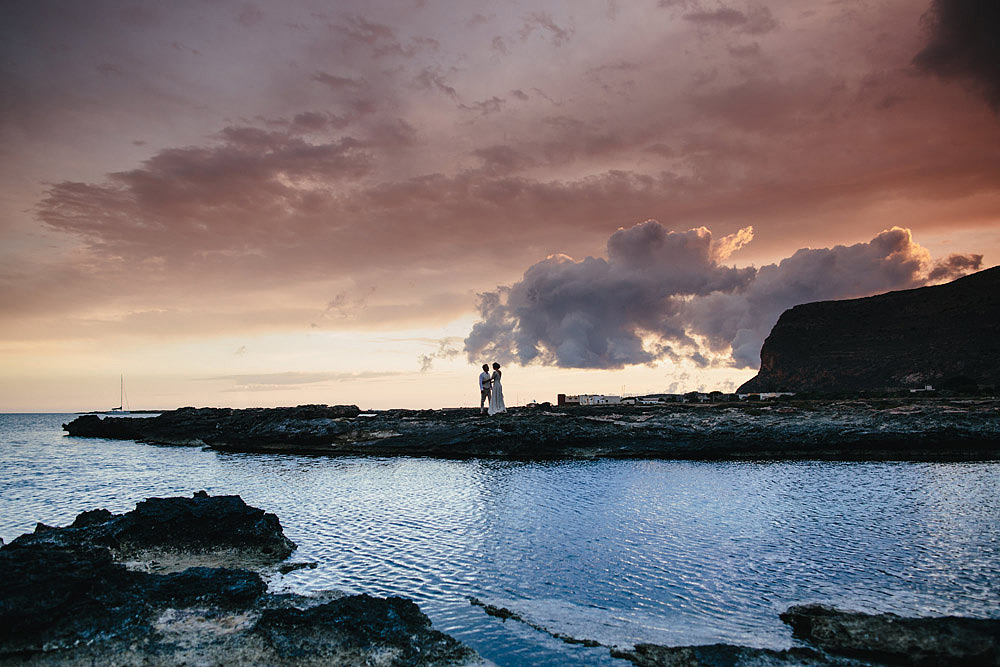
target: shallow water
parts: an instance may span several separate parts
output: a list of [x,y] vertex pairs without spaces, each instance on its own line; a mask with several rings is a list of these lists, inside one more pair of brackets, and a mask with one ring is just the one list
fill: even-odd
[[34,528],[35,521],[64,526],[81,511],[102,507],[121,513],[148,496],[188,495],[202,488],[213,494],[239,494],[250,504],[278,514],[287,535],[299,545],[293,560],[317,561],[318,569],[295,571],[274,581],[273,586],[302,593],[328,588],[414,598],[439,630],[452,634],[500,665],[616,664],[606,650],[567,644],[516,621],[503,622],[468,604],[470,595],[510,608],[552,631],[624,646],[641,641],[677,645],[722,642],[781,648],[793,645],[790,633],[776,615],[792,603],[823,602],[851,609],[925,616],[951,614],[1000,618],[1000,463],[913,463],[585,461],[537,463],[235,454],[63,436],[60,426],[73,415],[0,415],[0,537],[7,541]]

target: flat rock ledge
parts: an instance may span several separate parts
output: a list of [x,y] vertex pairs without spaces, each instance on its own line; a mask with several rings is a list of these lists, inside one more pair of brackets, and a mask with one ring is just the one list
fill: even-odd
[[[779,617],[792,628],[794,637],[803,645],[781,650],[724,644],[692,646],[666,646],[641,643],[629,648],[605,646],[613,657],[625,659],[640,667],[786,667],[799,666],[822,667],[887,667],[895,665],[947,666],[1000,666],[1000,619],[979,619],[956,617],[910,618],[889,614],[872,614],[840,610],[822,605],[802,605],[791,607]],[[509,609],[470,598],[471,604],[498,618],[520,622],[568,643],[597,647],[604,646],[599,642],[551,631]]]
[[671,404],[660,406],[554,407],[516,408],[495,417],[481,416],[477,409],[393,410],[363,413],[354,405],[314,405],[266,409],[182,408],[150,418],[82,416],[63,426],[70,436],[137,440],[156,444],[200,446],[228,452],[289,453],[315,455],[414,456],[449,458],[568,459],[625,458],[773,460],[782,459],[963,461],[970,460],[1000,460],[1000,399],[882,399],[874,400],[812,401],[775,403]]
[[244,664],[293,665],[366,664],[389,665],[458,665],[485,664],[473,650],[435,629],[414,602],[396,597],[349,596],[333,591],[314,596],[269,593],[258,568],[279,567],[296,546],[283,535],[278,517],[247,505],[237,496],[209,496],[201,491],[192,498],[152,498],[138,504],[134,511],[119,515],[101,509],[80,514],[70,526],[55,528],[39,524],[35,531],[0,547],[0,665],[223,665]]

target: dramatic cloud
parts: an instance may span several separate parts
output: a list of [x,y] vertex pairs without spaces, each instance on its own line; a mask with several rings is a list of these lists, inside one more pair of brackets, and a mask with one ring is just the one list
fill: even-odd
[[[345,137],[327,141],[313,141],[304,135],[328,128],[325,114],[297,114],[286,131],[270,131],[243,126],[225,128],[217,145],[163,150],[134,170],[110,174],[106,184],[66,182],[52,186],[38,209],[39,218],[55,230],[77,234],[93,248],[114,256],[178,258],[211,254],[239,255],[260,253],[279,239],[281,226],[288,230],[308,219],[331,183],[353,181],[371,172],[373,161],[369,151],[374,142]],[[389,131],[390,141],[400,140]]]
[[[0,332],[0,367],[65,366],[72,360],[25,352],[43,340],[101,341],[100,355],[117,353],[110,339],[161,344],[228,336],[213,375],[313,368],[296,366],[250,335],[350,334],[368,340],[372,330],[419,328],[431,342],[408,343],[392,366],[433,363],[427,382],[455,367],[434,341],[466,331],[477,293],[487,290],[481,346],[504,342],[509,359],[606,368],[682,355],[704,364],[751,364],[768,319],[793,298],[827,298],[817,286],[787,298],[766,287],[769,270],[805,277],[808,267],[789,262],[797,248],[833,248],[897,224],[907,226],[942,261],[920,260],[919,279],[942,280],[978,265],[976,258],[946,253],[972,247],[994,264],[1000,248],[1000,125],[989,107],[955,80],[991,89],[996,9],[979,1],[892,0],[803,3],[792,0],[674,0],[522,3],[442,2],[183,0],[155,5],[126,0],[90,0],[85,3],[0,2]],[[653,217],[665,227],[622,231],[598,259],[574,262],[602,247],[615,230]],[[857,293],[908,284],[903,274],[862,284]],[[343,363],[376,365],[385,351],[368,360],[341,351]],[[553,254],[529,273],[536,291],[519,279],[527,266]],[[178,354],[149,348],[148,360]]]
[[590,257],[578,262],[564,255],[553,256],[529,268],[519,283],[480,295],[480,320],[464,343],[470,362],[483,358],[581,368],[614,368],[685,356],[699,365],[716,364],[757,367],[761,343],[782,311],[792,306],[811,301],[856,297],[952,278],[980,267],[982,256],[953,255],[936,264],[927,250],[913,241],[909,230],[896,227],[881,233],[867,243],[819,249],[802,249],[780,262],[757,269],[729,267],[720,263],[753,237],[750,228],[716,241],[705,227],[682,232],[669,231],[654,220],[617,232],[607,242],[607,259]]
[[930,11],[925,17],[930,27],[930,42],[915,58],[915,63],[924,70],[946,77],[966,78],[981,89],[986,99],[996,112],[1000,110],[1000,4],[996,0],[933,0]]

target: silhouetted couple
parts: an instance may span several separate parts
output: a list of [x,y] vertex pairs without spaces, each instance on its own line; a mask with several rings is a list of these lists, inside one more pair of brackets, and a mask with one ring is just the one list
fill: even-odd
[[488,402],[488,406],[487,410],[489,415],[506,412],[501,381],[502,374],[498,363],[493,363],[492,366],[494,370],[491,376],[489,364],[482,364],[483,371],[479,377],[479,386],[481,393],[481,399],[480,412],[483,413],[484,409],[484,404]]

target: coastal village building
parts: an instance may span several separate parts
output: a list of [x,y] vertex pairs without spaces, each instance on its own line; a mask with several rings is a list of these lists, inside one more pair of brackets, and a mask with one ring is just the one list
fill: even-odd
[[625,397],[614,395],[591,395],[587,394],[575,395],[557,394],[557,405],[580,405],[589,406],[602,405],[635,404],[637,400],[633,397]]
[[796,392],[751,392],[753,393],[739,394],[737,396],[739,400],[768,400],[784,396],[794,396]]
[[580,405],[614,405],[622,403],[622,396],[606,395],[580,395]]
[[672,403],[709,403],[754,400],[769,400],[785,396],[794,396],[795,392],[758,392],[739,394],[733,394],[714,391],[709,393],[701,392],[689,392],[685,394],[651,394],[639,396],[598,395],[584,394],[575,395],[557,394],[557,405],[562,406],[579,405],[586,406],[609,405],[656,405]]

